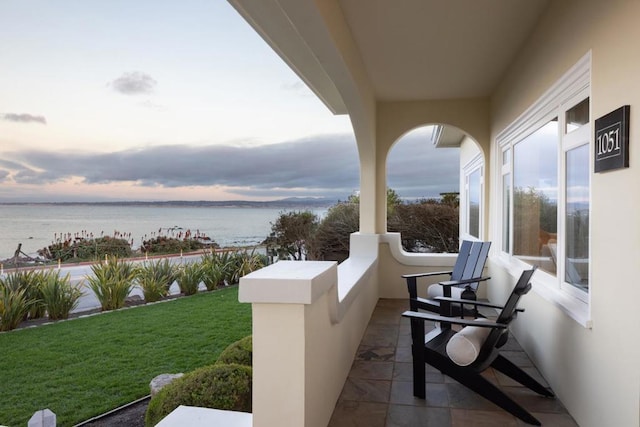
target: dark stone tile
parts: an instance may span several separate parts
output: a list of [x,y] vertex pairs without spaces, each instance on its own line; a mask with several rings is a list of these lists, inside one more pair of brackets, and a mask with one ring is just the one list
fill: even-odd
[[[396,362],[394,368],[393,379],[400,381],[413,381],[413,363],[402,363]],[[426,364],[426,383],[444,383],[444,375],[436,369]]]
[[523,407],[529,412],[538,412],[562,414],[566,414],[567,411],[560,400],[556,398],[551,398],[542,396],[524,387],[502,387],[506,394]]
[[390,346],[388,347],[372,346],[364,345],[360,345],[357,351],[356,355],[355,360],[369,360],[386,361],[390,361],[394,360],[395,352],[395,347]]
[[385,347],[395,347],[398,339],[398,327],[384,324],[380,325],[370,324],[367,328],[361,342],[362,345]]
[[399,325],[401,318],[401,312],[392,308],[383,308],[377,307],[374,311],[370,320],[370,325],[375,324],[386,324]]
[[[564,427],[580,427],[569,414],[562,414],[544,413],[532,412],[532,415],[540,421],[543,426]],[[519,420],[518,425],[521,426],[527,426],[529,425]]]
[[377,380],[361,379],[348,377],[346,381],[339,400],[348,400],[387,403],[389,401],[391,381]]
[[394,362],[372,361],[355,361],[350,371],[349,376],[353,378],[386,380],[391,380],[393,375],[394,366]]
[[471,410],[500,410],[500,408],[491,402],[457,382],[455,383],[446,383],[447,388],[449,395],[450,404],[452,408]]
[[518,427],[519,425],[517,418],[506,412],[500,411],[467,410],[463,409],[452,409],[451,412],[452,421],[451,426],[454,427]]
[[[495,370],[495,374],[497,381],[500,386],[515,387],[522,386],[520,383],[512,379],[499,371]],[[535,367],[526,367],[521,369],[528,374],[542,385],[545,387],[550,387],[546,381]]]
[[517,366],[521,368],[526,367],[535,367],[527,355],[524,351],[517,351],[501,350],[500,353],[502,356],[506,358]]
[[385,426],[386,417],[388,405],[385,403],[377,403],[350,401],[339,401],[329,422],[328,427],[381,427]]
[[450,409],[442,408],[420,407],[413,406],[396,405],[391,404],[388,411],[386,427],[447,427],[451,425]]
[[410,347],[412,344],[412,338],[410,334],[409,335],[403,334],[399,334],[397,344],[398,347],[402,346],[405,347]]
[[394,361],[397,362],[402,362],[406,363],[408,362],[412,362],[412,351],[411,346],[398,346],[396,349]]
[[426,398],[424,399],[418,398],[413,395],[413,382],[409,381],[394,381],[392,382],[390,402],[391,403],[416,406],[447,407],[449,406],[449,400],[447,388],[445,384],[430,383],[426,384]]

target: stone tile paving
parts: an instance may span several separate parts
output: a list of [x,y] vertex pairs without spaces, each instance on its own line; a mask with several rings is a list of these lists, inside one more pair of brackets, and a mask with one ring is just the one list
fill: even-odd
[[[439,427],[461,427],[522,426],[526,424],[510,414],[427,365],[426,399],[414,398],[412,389],[411,342],[409,320],[401,317],[401,313],[408,309],[408,300],[380,299],[357,352],[353,365],[328,427],[406,427],[434,426]],[[578,427],[575,422],[558,399],[550,399],[540,396],[490,368],[483,375],[500,387],[528,410],[545,425],[563,427]],[[546,385],[544,380],[512,335],[503,353],[530,374]]]

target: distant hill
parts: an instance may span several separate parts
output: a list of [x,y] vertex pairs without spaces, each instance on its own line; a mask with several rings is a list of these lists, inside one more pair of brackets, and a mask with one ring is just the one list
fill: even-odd
[[240,200],[218,201],[145,201],[114,201],[92,202],[54,202],[32,203],[0,203],[0,204],[15,205],[29,204],[30,205],[47,205],[70,206],[84,205],[105,206],[157,206],[161,207],[165,206],[202,207],[223,207],[270,208],[289,208],[293,209],[316,208],[330,207],[339,201],[326,198],[300,197],[291,197],[270,201],[252,201]]

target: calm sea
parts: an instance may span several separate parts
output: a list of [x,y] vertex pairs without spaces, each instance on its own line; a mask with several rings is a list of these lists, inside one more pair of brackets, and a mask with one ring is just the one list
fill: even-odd
[[[139,246],[145,235],[149,237],[161,229],[179,227],[185,230],[191,230],[194,235],[198,230],[214,240],[221,246],[251,246],[260,244],[270,233],[272,224],[282,212],[303,209],[263,208],[200,207],[85,205],[0,205],[0,259],[12,257],[18,245],[22,242],[22,251],[30,255],[35,255],[38,250],[52,243],[56,234],[79,233],[84,231],[98,237],[102,234],[113,236],[115,231],[130,234],[134,242],[134,248]],[[326,209],[309,209],[320,216],[324,214]]]

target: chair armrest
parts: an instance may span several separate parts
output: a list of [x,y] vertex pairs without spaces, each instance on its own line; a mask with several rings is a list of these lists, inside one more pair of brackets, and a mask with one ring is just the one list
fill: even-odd
[[486,281],[490,279],[490,277],[486,276],[488,277],[482,277],[467,279],[462,280],[448,281],[438,282],[439,285],[444,286],[454,286],[471,283]]
[[447,275],[445,274],[451,275],[453,271],[439,271],[437,272],[432,272],[422,273],[410,274],[402,275],[402,278],[412,278],[425,277],[439,275]]
[[[446,297],[442,297],[438,296],[433,299],[440,301],[445,301],[453,303],[457,303],[461,304],[479,306],[498,309],[503,309],[504,306],[497,305],[485,302],[474,300],[461,299]],[[516,312],[523,312],[526,310],[523,308],[516,308]]]
[[471,326],[486,327],[496,329],[506,329],[509,325],[493,322],[495,321],[485,320],[479,321],[442,316],[426,313],[410,311],[405,311],[401,316],[413,319],[427,321],[441,322],[465,326]]

